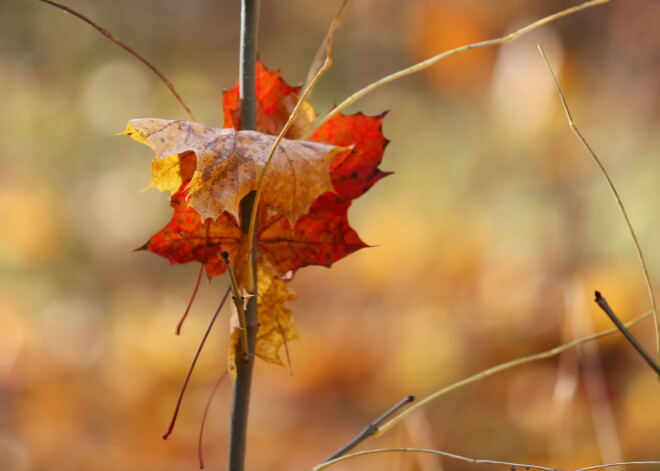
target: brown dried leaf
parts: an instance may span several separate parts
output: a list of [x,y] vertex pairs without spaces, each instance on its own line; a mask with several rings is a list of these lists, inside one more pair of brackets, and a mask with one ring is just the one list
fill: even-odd
[[[152,182],[150,186],[172,191],[177,182],[184,181],[191,167],[183,165],[187,153],[194,152],[197,159],[196,168],[187,189],[190,196],[190,204],[201,216],[203,221],[208,218],[217,219],[225,210],[238,219],[240,200],[251,191],[256,190],[257,181],[276,137],[258,132],[216,128],[197,123],[156,119],[139,119],[129,121],[125,134],[153,149],[159,159],[166,161],[161,168],[152,169]],[[302,215],[307,213],[311,205],[321,194],[333,191],[328,170],[328,163],[346,149],[309,141],[293,141],[284,139],[278,147],[265,177],[262,199],[271,213],[281,214],[293,223]]]

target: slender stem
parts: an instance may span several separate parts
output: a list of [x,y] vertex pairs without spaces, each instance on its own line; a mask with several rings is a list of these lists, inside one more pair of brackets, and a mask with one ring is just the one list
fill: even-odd
[[[256,225],[258,210],[258,205],[263,189],[266,173],[272,160],[276,150],[282,140],[295,121],[302,106],[316,84],[332,65],[332,42],[340,20],[350,0],[344,0],[338,12],[331,23],[325,41],[325,46],[326,56],[322,65],[307,85],[303,92],[300,96],[286,123],[275,140],[271,148],[258,180],[256,193],[254,197],[255,201],[250,217],[248,236],[250,244],[257,239],[256,234],[257,232]],[[254,249],[250,245],[249,249]]]
[[357,436],[347,444],[324,461],[325,462],[331,461],[343,455],[355,447],[369,437],[374,435],[378,430],[378,426],[406,405],[414,401],[415,397],[411,395],[401,400],[380,417],[370,424]]
[[630,343],[658,375],[660,375],[660,366],[658,366],[650,355],[642,346],[632,334],[625,326],[611,308],[604,297],[603,297],[599,291],[595,291],[595,301],[598,305],[607,315]]
[[179,94],[171,82],[153,65],[145,58],[115,36],[109,31],[75,10],[62,4],[52,0],[39,0],[69,13],[83,21],[97,30],[112,42],[132,55],[149,68],[161,81],[168,89],[179,103],[184,109],[192,121],[197,121],[191,110]]
[[256,115],[257,102],[256,93],[256,67],[257,35],[259,11],[259,0],[242,0],[241,19],[240,53],[239,88],[239,94],[241,102],[241,128],[244,130],[257,130]]
[[184,312],[177,324],[175,330],[175,334],[180,335],[183,324],[187,318],[197,294],[199,288],[201,283],[201,279],[204,271],[204,264],[200,264],[200,267],[195,285],[192,293],[188,303]]
[[212,400],[220,385],[228,375],[228,370],[225,370],[221,376],[217,380],[207,401],[204,411],[198,437],[198,457],[199,465],[200,469],[204,469],[205,466],[203,456],[203,436],[206,422],[212,401]]
[[658,306],[656,301],[648,267],[640,244],[624,205],[614,184],[603,164],[595,152],[576,126],[574,122],[566,100],[556,77],[542,47],[538,45],[539,50],[550,73],[561,101],[567,120],[569,127],[583,146],[591,156],[605,178],[622,216],[633,241],[635,248],[642,270],[651,306],[653,310],[653,316],[656,335],[656,362],[660,364],[660,322],[658,318]]
[[213,316],[201,341],[195,354],[192,362],[185,379],[178,398],[171,421],[166,431],[162,436],[163,439],[167,439],[172,432],[177,419],[181,404],[193,371],[200,356],[202,350],[213,326],[228,296],[230,289],[227,290]]
[[246,325],[245,300],[240,289],[234,270],[230,262],[227,251],[223,251],[221,255],[226,266],[230,278],[231,284],[230,288],[233,294],[234,305],[236,309],[239,322],[240,338],[240,356],[246,359],[249,355],[248,342],[248,337]]
[[384,449],[378,449],[368,450],[347,455],[323,463],[313,468],[312,471],[319,471],[337,463],[361,456],[384,453],[400,452],[433,454],[473,464],[493,464],[507,466],[511,469],[522,469],[529,470],[531,469],[545,471],[563,471],[558,469],[535,465],[482,459],[477,459],[442,451],[429,449],[417,448],[386,448]]
[[367,86],[351,95],[317,122],[313,129],[309,131],[302,139],[306,139],[324,124],[333,116],[366,95],[387,84],[404,77],[421,71],[450,56],[469,50],[478,48],[498,45],[510,42],[546,24],[577,12],[584,9],[608,2],[610,0],[591,0],[581,4],[564,10],[541,19],[520,29],[501,37],[458,47],[454,49],[444,52],[387,76]]
[[[327,468],[337,463],[361,456],[374,454],[398,452],[419,453],[433,454],[477,465],[482,464],[486,464],[508,466],[509,469],[517,469],[551,471],[562,471],[558,469],[535,465],[483,459],[477,459],[456,454],[437,450],[417,448],[389,448],[387,449],[377,449],[364,451],[344,456],[328,462],[325,462],[313,468],[312,471],[319,471]],[[632,461],[628,462],[611,463],[587,467],[574,470],[575,471],[585,471],[630,465],[655,465],[660,464],[660,461]]]
[[[257,313],[257,244],[253,244],[251,253],[248,286],[248,292],[253,295],[248,301],[245,313],[245,330],[247,337],[247,355],[237,356],[236,367],[236,378],[234,384],[228,455],[228,471],[243,471],[245,467],[248,416],[256,337],[258,328]],[[259,0],[242,0],[241,15],[239,94],[241,101],[241,129],[246,130],[257,130],[256,110],[257,106],[256,89],[256,55],[259,8]],[[242,221],[252,213],[252,204],[248,204],[241,216]]]

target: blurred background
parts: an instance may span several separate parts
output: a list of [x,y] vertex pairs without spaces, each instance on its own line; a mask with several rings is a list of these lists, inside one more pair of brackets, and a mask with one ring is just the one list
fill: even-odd
[[[660,3],[653,0],[616,0],[549,25],[508,45],[465,53],[368,95],[349,110],[375,114],[390,109],[383,129],[390,142],[381,169],[395,172],[354,203],[349,220],[364,240],[373,246],[338,262],[331,270],[313,267],[299,271],[292,284],[300,299],[292,303],[301,339],[289,345],[293,371],[261,363],[256,366],[249,434],[248,470],[305,470],[325,459],[406,394],[420,397],[484,369],[612,326],[591,300],[599,289],[625,321],[651,308],[630,236],[600,172],[569,129],[536,43],[542,43],[560,80],[576,122],[609,171],[625,203],[656,283],[660,283],[659,139],[660,123]],[[161,440],[194,352],[227,284],[225,277],[204,283],[180,338],[173,330],[191,295],[198,266],[169,267],[166,261],[146,252],[132,253],[171,218],[166,194],[139,191],[149,183],[150,151],[118,134],[132,118],[186,119],[182,109],[147,68],[76,18],[38,1],[2,0],[0,10],[0,468],[5,471],[195,470],[197,439],[205,404],[226,364],[228,312],[222,315],[195,371],[175,431],[168,441]],[[660,460],[660,382],[619,334],[550,359],[514,368],[442,397],[382,436],[362,444],[359,449],[401,446],[432,448],[477,458],[573,468],[620,460]],[[335,40],[335,64],[310,98],[319,114],[376,79],[450,48],[499,36],[578,2],[505,0],[354,0]],[[233,87],[238,76],[239,1],[96,1],[68,0],[67,4],[94,19],[149,59],[171,80],[203,123],[222,125],[221,89]],[[263,0],[260,31],[260,58],[292,84],[301,83],[340,1],[315,2]],[[331,468],[339,470],[469,470],[475,466],[433,456],[389,454],[359,458]],[[205,429],[204,452],[207,469],[224,469],[231,393],[227,380],[216,393]],[[648,318],[632,330],[649,351],[655,351],[653,324]]]

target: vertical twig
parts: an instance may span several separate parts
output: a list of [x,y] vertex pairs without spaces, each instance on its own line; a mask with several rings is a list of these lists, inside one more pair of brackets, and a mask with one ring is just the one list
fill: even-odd
[[[248,302],[246,312],[246,326],[248,341],[248,350],[247,355],[238,355],[236,363],[236,378],[234,384],[227,467],[228,471],[243,471],[245,467],[245,460],[248,414],[256,335],[258,327],[257,318],[257,284],[256,280],[257,244],[252,244],[252,255],[249,261],[251,268],[251,278],[248,282],[248,292],[253,295]],[[259,9],[259,0],[242,0],[241,15],[240,59],[239,87],[241,103],[241,129],[246,130],[256,130],[256,52]],[[246,208],[242,208],[242,219],[249,218],[254,200],[249,195],[244,198]]]
[[338,12],[330,25],[325,41],[326,49],[326,56],[324,62],[307,85],[302,94],[300,95],[296,104],[283,128],[275,140],[271,148],[258,180],[256,192],[253,192],[256,203],[253,207],[249,222],[248,239],[253,245],[249,246],[250,251],[254,251],[254,246],[256,246],[256,224],[259,200],[262,193],[266,173],[274,156],[275,152],[283,138],[294,123],[302,106],[316,84],[332,65],[332,42],[340,20],[350,0],[343,0],[342,4]]
[[257,103],[256,94],[256,56],[257,34],[259,10],[259,0],[242,0],[241,17],[241,26],[240,47],[239,94],[241,102],[241,128],[244,130],[256,130],[256,107]]

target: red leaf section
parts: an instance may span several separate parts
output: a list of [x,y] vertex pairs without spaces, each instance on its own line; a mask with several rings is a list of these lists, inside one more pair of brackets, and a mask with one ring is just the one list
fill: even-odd
[[144,249],[166,258],[173,264],[181,264],[196,261],[203,263],[209,277],[220,275],[227,269],[220,255],[222,251],[227,251],[233,261],[239,249],[242,234],[233,216],[225,212],[215,221],[208,220],[203,223],[199,214],[193,208],[188,206],[185,188],[189,182],[184,182],[179,191],[170,198],[170,204],[174,210],[174,215],[168,224],[162,229],[151,237],[149,241],[139,249]]
[[311,136],[311,140],[345,147],[354,146],[351,153],[341,156],[340,160],[331,163],[330,168],[331,181],[336,192],[344,200],[352,200],[362,195],[379,180],[392,172],[383,172],[377,167],[381,162],[384,150],[389,141],[384,138],[382,131],[382,122],[386,113],[374,117],[366,116],[360,113],[353,115],[345,115],[338,113],[320,128]]
[[[347,255],[367,246],[349,225],[347,213],[353,199],[362,195],[379,180],[389,174],[378,170],[387,142],[382,133],[384,114],[372,117],[361,114],[343,116],[340,112],[311,136],[311,140],[353,148],[350,153],[342,155],[330,165],[330,174],[335,193],[325,193],[314,202],[309,213],[301,217],[293,230],[286,219],[278,216],[268,219],[264,211],[260,210],[258,229],[258,249],[281,274],[310,265],[328,266]],[[174,215],[168,224],[151,238],[142,248],[167,258],[174,265],[198,260],[204,265],[209,277],[217,276],[226,270],[219,253],[226,250],[234,261],[245,245],[246,239],[232,215],[224,213],[215,221],[202,222],[199,214],[187,205],[186,182],[171,199]],[[299,87],[291,87],[283,81],[279,72],[273,72],[258,64],[257,71],[258,131],[275,135],[282,129],[298,97]],[[225,127],[240,128],[240,105],[237,87],[224,93]]]
[[[282,129],[297,102],[300,87],[292,87],[285,83],[279,71],[271,71],[258,62],[256,68],[257,121],[257,130],[263,133],[274,135],[278,135]],[[224,122],[223,127],[241,129],[241,119],[239,89],[238,83],[234,88],[228,91],[223,91],[223,102]],[[288,139],[299,137],[287,135]]]

